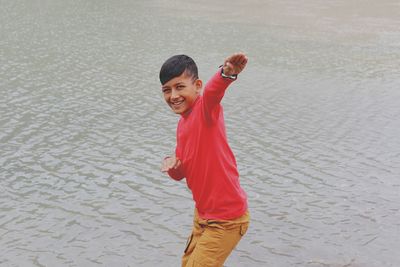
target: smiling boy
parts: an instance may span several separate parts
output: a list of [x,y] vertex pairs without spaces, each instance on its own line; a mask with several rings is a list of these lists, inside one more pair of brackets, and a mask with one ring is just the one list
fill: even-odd
[[161,170],[177,181],[186,178],[187,184],[192,193],[195,205],[193,228],[182,257],[182,267],[200,266],[221,267],[226,259],[246,232],[249,224],[249,217],[246,194],[240,185],[238,172],[235,157],[227,141],[223,112],[221,101],[228,86],[236,79],[238,74],[245,68],[248,59],[244,53],[237,53],[227,57],[222,66],[207,83],[202,94],[202,82],[199,78],[196,64],[191,58],[185,55],[177,55],[170,58],[161,66],[160,77],[164,99],[174,112],[181,116],[177,128],[175,155],[171,155],[163,160]]

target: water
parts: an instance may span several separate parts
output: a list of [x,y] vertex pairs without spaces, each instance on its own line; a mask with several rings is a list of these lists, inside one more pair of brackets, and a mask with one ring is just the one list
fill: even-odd
[[173,151],[177,119],[163,102],[157,76],[162,62],[174,53],[190,54],[198,63],[201,77],[206,81],[229,53],[241,50],[249,54],[249,66],[223,99],[229,141],[237,157],[242,185],[248,193],[252,223],[248,233],[224,266],[292,266],[373,267],[400,266],[400,230],[400,141],[399,137],[400,121],[400,5],[398,1],[310,1],[201,1],[44,1],[1,1],[0,22],[0,266],[179,266],[180,257],[191,226],[193,203],[184,183],[174,182],[159,172],[161,159]]

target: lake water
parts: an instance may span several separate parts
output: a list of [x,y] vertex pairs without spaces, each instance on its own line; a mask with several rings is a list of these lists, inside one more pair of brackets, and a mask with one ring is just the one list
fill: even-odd
[[164,1],[160,0],[140,1],[88,1],[35,0],[31,1],[0,1],[0,266],[178,266],[191,226],[193,203],[185,182],[175,182],[159,172],[161,159],[174,150],[177,118],[163,101],[158,78],[159,66],[171,55],[182,53],[192,56],[198,64],[201,78],[206,81],[226,57],[235,51],[245,51],[250,59],[248,67],[230,88],[223,101],[229,141],[237,158],[242,185],[248,194],[252,222],[248,233],[227,261],[225,266],[378,267],[400,266],[400,48],[400,2],[395,0],[371,1],[352,0],[320,1],[315,0],[297,1]]

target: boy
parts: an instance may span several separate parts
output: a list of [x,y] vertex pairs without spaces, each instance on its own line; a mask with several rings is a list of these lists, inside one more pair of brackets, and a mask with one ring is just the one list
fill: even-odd
[[182,259],[182,267],[200,266],[205,267],[216,267],[221,266],[247,230],[249,222],[249,215],[247,209],[247,197],[239,182],[239,177],[235,158],[227,142],[223,113],[223,109],[220,103],[228,86],[236,79],[238,74],[245,68],[248,59],[244,53],[237,53],[228,57],[222,66],[206,85],[203,94],[200,94],[202,87],[202,82],[199,78],[196,64],[190,57],[183,55],[177,55],[170,58],[162,65],[160,72],[160,79],[164,98],[173,111],[181,116],[177,128],[177,143],[174,155],[165,158],[162,163],[161,172],[167,172],[170,177],[176,180],[186,179],[187,185],[192,192],[195,203],[195,208],[192,233],[189,238]]

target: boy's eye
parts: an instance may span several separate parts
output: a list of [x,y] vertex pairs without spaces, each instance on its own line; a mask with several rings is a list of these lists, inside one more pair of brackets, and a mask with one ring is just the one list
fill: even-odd
[[186,86],[182,85],[178,85],[177,87],[178,91],[180,89],[182,89]]
[[163,89],[162,92],[165,94],[169,93],[171,90],[172,89],[165,88],[167,89]]

